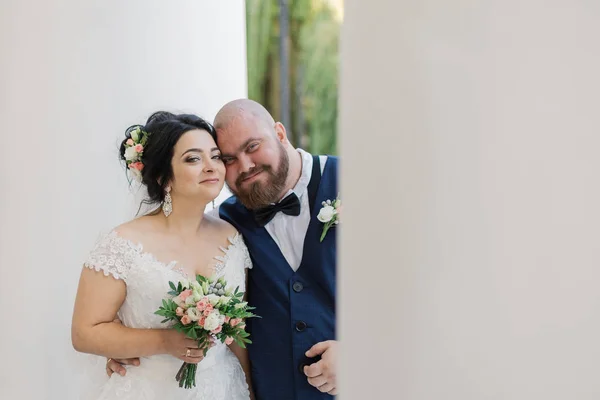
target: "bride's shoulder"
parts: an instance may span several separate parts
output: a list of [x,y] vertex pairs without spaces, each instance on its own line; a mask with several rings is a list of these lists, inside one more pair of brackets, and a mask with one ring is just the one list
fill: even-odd
[[225,238],[232,238],[238,235],[238,232],[236,228],[228,222],[219,218],[219,217],[209,213],[205,214],[205,218],[206,222],[210,225],[212,231],[219,236]]
[[207,222],[211,223],[211,228],[215,236],[213,237],[218,237],[220,242],[222,243],[223,247],[236,247],[246,249],[246,246],[242,236],[234,226],[228,222],[217,217],[206,215]]
[[229,260],[235,259],[240,261],[240,265],[244,268],[252,268],[252,262],[251,262],[248,249],[242,236],[233,225],[217,217],[211,216],[207,216],[207,222],[212,223],[212,228],[219,239],[221,244],[221,248],[226,254],[226,258]]
[[143,242],[144,236],[150,232],[154,231],[154,225],[152,216],[143,216],[124,223],[112,229],[111,233],[125,240],[136,242]]
[[142,239],[141,234],[145,221],[134,220],[120,225],[105,233],[101,234],[90,251],[84,264],[85,267],[98,271],[102,271],[106,276],[111,275],[117,279],[127,280],[128,271],[140,257],[142,252]]
[[103,231],[96,239],[93,247],[90,253],[93,255],[108,253],[120,254],[135,253],[140,251],[142,247],[141,243],[145,243],[145,237],[151,229],[151,225],[145,217],[141,217],[134,220],[129,221],[113,228],[107,231]]

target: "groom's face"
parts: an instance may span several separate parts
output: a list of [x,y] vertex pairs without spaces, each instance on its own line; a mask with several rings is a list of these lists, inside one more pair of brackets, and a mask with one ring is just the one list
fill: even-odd
[[230,189],[247,208],[256,209],[278,201],[285,186],[289,167],[289,159],[278,133],[278,124],[271,126],[258,119],[251,116],[238,116],[225,127],[217,130],[217,140],[226,168],[226,183]]

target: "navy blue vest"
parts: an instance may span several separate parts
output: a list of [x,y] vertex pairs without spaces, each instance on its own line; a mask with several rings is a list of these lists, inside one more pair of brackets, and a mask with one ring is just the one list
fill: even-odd
[[253,214],[232,196],[220,206],[220,216],[237,228],[244,237],[254,268],[250,271],[247,292],[249,304],[256,308],[255,313],[263,318],[253,318],[247,321],[253,343],[247,346],[252,367],[252,379],[257,400],[310,400],[333,399],[331,395],[319,391],[308,383],[301,368],[319,359],[307,359],[304,353],[318,342],[335,339],[336,249],[336,228],[330,228],[322,243],[319,241],[324,225],[316,218],[323,201],[335,199],[338,195],[337,180],[337,157],[328,156],[322,176],[319,157],[314,155],[312,174],[308,189],[311,212],[311,219],[305,238],[302,261],[298,270],[294,272],[266,229],[258,226],[254,221]]

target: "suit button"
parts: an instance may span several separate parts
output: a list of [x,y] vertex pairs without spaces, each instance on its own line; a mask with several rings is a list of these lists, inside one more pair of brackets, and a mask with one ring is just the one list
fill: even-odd
[[305,375],[304,371],[304,367],[308,364],[302,363],[298,366],[298,369],[300,373],[300,374]]
[[300,282],[295,282],[292,287],[295,292],[301,292],[303,289],[303,284]]
[[301,332],[305,330],[307,326],[307,324],[303,321],[298,321],[296,324],[296,330],[299,332]]

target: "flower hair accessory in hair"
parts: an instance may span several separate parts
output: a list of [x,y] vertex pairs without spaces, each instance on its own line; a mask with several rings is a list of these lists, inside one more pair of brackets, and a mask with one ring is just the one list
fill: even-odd
[[130,138],[126,140],[124,155],[128,169],[135,179],[140,182],[142,181],[142,177],[141,173],[144,167],[142,160],[143,152],[149,135],[138,126],[130,132]]

